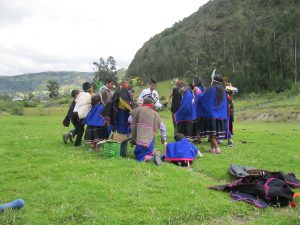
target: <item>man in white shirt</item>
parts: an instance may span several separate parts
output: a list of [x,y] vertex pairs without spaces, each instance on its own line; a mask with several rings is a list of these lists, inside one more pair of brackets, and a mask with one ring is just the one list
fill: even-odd
[[151,80],[149,84],[149,88],[143,90],[138,99],[141,104],[143,103],[143,99],[148,96],[151,96],[154,100],[154,108],[157,110],[161,109],[163,106],[159,101],[159,96],[157,91],[155,90],[156,86],[156,82],[155,80]]
[[78,114],[79,120],[78,127],[76,127],[78,133],[75,141],[74,146],[79,146],[81,145],[81,141],[84,133],[84,124],[82,123],[85,118],[91,109],[91,95],[93,91],[92,85],[88,82],[84,82],[82,86],[83,90],[78,96],[75,101],[76,103],[75,107],[74,108],[74,112],[77,112]]

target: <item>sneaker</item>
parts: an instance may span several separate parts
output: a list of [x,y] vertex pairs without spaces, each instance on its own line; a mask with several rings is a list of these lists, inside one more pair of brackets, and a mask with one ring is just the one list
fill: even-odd
[[63,140],[64,144],[67,144],[68,136],[70,134],[64,134],[63,136]]
[[210,152],[214,154],[216,154],[215,148],[211,148],[213,149],[210,149]]
[[161,159],[161,155],[159,154],[155,154],[154,156],[154,160],[153,158],[155,165],[160,166],[163,164],[162,160]]

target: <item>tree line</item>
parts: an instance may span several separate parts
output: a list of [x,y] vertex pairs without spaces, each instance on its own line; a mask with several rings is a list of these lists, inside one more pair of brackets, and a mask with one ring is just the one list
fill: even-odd
[[195,76],[200,76],[208,83],[212,69],[217,68],[217,72],[227,75],[229,81],[240,87],[240,91],[282,91],[299,81],[299,59],[300,27],[299,23],[300,13],[300,1],[296,0],[249,0],[245,1],[233,0],[215,0],[209,2],[189,17],[151,38],[136,54],[127,71],[127,77],[138,75],[146,79],[164,80],[176,77],[183,77],[188,79]]

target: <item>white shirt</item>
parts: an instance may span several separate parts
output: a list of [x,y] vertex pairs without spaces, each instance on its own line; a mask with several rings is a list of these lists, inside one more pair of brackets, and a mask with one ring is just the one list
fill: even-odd
[[145,96],[150,95],[154,98],[155,102],[154,106],[159,109],[163,106],[162,105],[159,101],[159,96],[157,91],[156,90],[152,90],[152,92],[150,88],[146,88],[148,89],[144,89],[141,93],[139,97],[139,100],[142,104],[144,97],[147,97]]
[[91,109],[91,94],[86,92],[81,92],[75,100],[76,104],[74,108],[74,112],[75,110],[79,113],[78,114],[79,119],[82,119],[86,117],[88,113]]

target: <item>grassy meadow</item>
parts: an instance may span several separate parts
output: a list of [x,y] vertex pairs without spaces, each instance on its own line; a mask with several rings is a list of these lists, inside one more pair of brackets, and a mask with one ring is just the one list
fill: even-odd
[[[127,159],[104,159],[100,157],[100,152],[87,152],[87,146],[76,148],[69,144],[65,145],[62,141],[62,134],[68,130],[61,125],[66,109],[58,108],[46,109],[43,114],[41,110],[27,108],[23,116],[14,116],[10,115],[0,116],[0,167],[1,171],[0,178],[1,189],[0,202],[4,203],[21,197],[27,202],[23,209],[16,211],[8,210],[0,214],[0,224],[143,224],[300,224],[300,207],[293,209],[289,207],[260,209],[242,202],[232,202],[228,193],[209,190],[206,186],[223,184],[232,180],[227,171],[229,165],[233,163],[271,170],[280,170],[286,172],[294,172],[300,177],[300,144],[299,140],[300,132],[300,123],[264,122],[235,122],[234,148],[228,148],[222,144],[223,154],[213,155],[208,152],[208,143],[197,145],[206,156],[195,161],[191,169],[183,168],[167,163],[159,168],[152,163],[138,163],[133,160],[133,153],[130,147]],[[160,114],[167,125],[169,142],[173,132],[169,111],[165,111]],[[157,149],[163,152],[163,146],[157,141]]]

